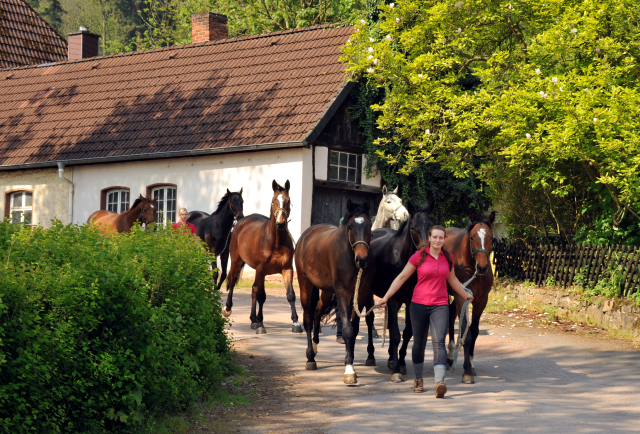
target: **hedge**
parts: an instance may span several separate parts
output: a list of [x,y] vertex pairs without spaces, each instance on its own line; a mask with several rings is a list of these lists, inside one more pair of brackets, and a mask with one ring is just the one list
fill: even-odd
[[149,415],[184,408],[214,388],[233,366],[218,294],[212,291],[210,260],[200,242],[173,230],[145,230],[135,226],[131,233],[106,236],[93,227],[55,224],[51,229],[16,227],[5,221],[0,224],[0,432],[50,433],[57,432],[91,433],[136,432]]

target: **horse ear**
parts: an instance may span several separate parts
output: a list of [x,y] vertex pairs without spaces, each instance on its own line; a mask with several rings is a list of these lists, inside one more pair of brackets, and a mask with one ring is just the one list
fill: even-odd
[[393,194],[397,195],[398,193],[399,187],[397,186],[393,192]]
[[387,187],[385,184],[382,188],[382,192],[383,196],[387,195],[388,189],[387,191]]
[[476,221],[478,217],[478,215],[476,211],[474,209],[470,214],[470,219],[472,223]]
[[368,199],[365,199],[363,203],[363,205],[365,209],[367,214],[369,213],[370,209],[370,203]]
[[227,188],[226,190],[227,194],[230,194],[231,193],[229,189]]
[[288,193],[290,188],[290,183],[288,179],[287,179],[285,183],[285,186],[284,187],[286,192]]
[[242,195],[243,191],[243,187],[242,186],[240,192],[239,190],[239,195]]
[[353,207],[353,203],[350,198],[347,203],[347,210],[350,215],[352,212]]
[[272,188],[274,192],[276,192],[280,190],[280,186],[279,185],[276,181],[275,178],[272,183]]
[[495,211],[492,211],[487,220],[490,224],[493,224],[495,220]]
[[412,202],[410,200],[408,203],[407,211],[408,210],[410,215],[414,215],[416,211],[414,206]]

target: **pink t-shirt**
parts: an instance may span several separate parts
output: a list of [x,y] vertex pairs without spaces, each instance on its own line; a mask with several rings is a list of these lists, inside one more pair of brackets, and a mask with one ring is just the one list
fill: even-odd
[[[408,261],[417,268],[418,282],[413,293],[412,302],[429,306],[447,305],[449,300],[448,295],[446,281],[450,271],[446,258],[442,252],[438,256],[437,261],[434,257],[427,253],[424,262],[418,267],[421,255],[421,250],[414,253]],[[453,256],[451,255],[451,259],[453,265]]]
[[195,227],[192,223],[186,222],[187,227],[183,226],[181,222],[178,222],[173,225],[173,229],[179,230],[180,228],[185,233],[194,233],[195,235],[196,231]]

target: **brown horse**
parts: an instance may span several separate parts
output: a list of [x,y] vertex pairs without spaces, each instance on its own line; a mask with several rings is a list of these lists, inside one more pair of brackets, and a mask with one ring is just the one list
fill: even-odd
[[[364,270],[361,277],[357,303],[358,308],[373,305],[373,298],[369,289],[375,273],[375,263],[369,255],[372,223],[369,214],[369,203],[366,199],[362,205],[353,203],[350,199],[347,204],[347,212],[340,227],[323,224],[310,227],[300,237],[295,253],[295,261],[300,290],[300,297],[303,310],[303,321],[308,341],[306,370],[318,369],[315,361],[321,317],[326,313],[335,292],[343,328],[343,336],[346,346],[344,384],[357,384],[357,378],[353,365],[355,340],[359,330],[360,318],[355,312],[352,306],[359,269]],[[373,324],[373,314],[367,316],[367,325]],[[369,353],[373,354],[373,348],[368,348]],[[313,340],[311,334],[313,328]]]
[[[263,321],[263,305],[266,299],[264,284],[265,276],[278,273],[283,276],[288,300],[291,308],[292,332],[301,333],[302,328],[298,321],[298,317],[295,306],[296,299],[292,284],[293,278],[293,266],[294,242],[287,228],[291,205],[289,194],[290,184],[288,179],[283,188],[274,179],[272,183],[273,194],[270,210],[270,217],[254,214],[245,217],[237,223],[231,234],[229,245],[229,254],[231,262],[227,283],[228,293],[226,308],[222,313],[227,317],[231,314],[233,290],[243,266],[247,264],[256,270],[254,283],[252,288],[251,323],[251,328],[256,330],[257,334],[266,333]],[[256,300],[260,307],[256,315]]]
[[100,229],[106,232],[129,232],[136,221],[145,224],[155,222],[156,218],[156,205],[157,197],[152,199],[146,198],[141,195],[133,203],[130,209],[119,214],[111,211],[101,210],[95,212],[91,214],[87,221],[97,224]]
[[[475,343],[479,334],[479,324],[481,316],[487,304],[489,293],[493,284],[493,274],[489,258],[491,253],[493,234],[492,225],[495,219],[495,212],[490,213],[489,217],[472,212],[470,216],[471,220],[466,229],[450,228],[446,230],[446,238],[444,248],[454,256],[455,273],[460,282],[473,292],[474,296],[471,323],[464,345],[463,383],[472,384],[476,374],[473,362]],[[454,300],[450,306],[449,343],[448,354],[450,366],[453,361],[453,355],[455,347],[454,334],[454,325],[456,317],[460,316],[464,300],[448,286],[449,293],[454,295]],[[466,329],[467,317],[461,324],[461,331]]]

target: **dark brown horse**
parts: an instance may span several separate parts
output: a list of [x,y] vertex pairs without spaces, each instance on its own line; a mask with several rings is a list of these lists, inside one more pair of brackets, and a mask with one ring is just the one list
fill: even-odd
[[[377,229],[372,232],[371,250],[374,258],[376,271],[374,280],[371,286],[371,290],[377,297],[384,297],[394,279],[399,275],[406,265],[409,259],[420,247],[428,242],[428,234],[430,229],[434,224],[429,215],[432,211],[432,207],[414,206],[409,202],[409,220],[403,222],[397,231],[387,228]],[[391,380],[395,382],[404,381],[402,375],[407,373],[405,359],[407,347],[412,335],[412,330],[409,309],[414,290],[417,283],[417,275],[415,272],[387,302],[388,315],[389,341],[389,359],[387,365],[392,371]],[[403,343],[398,355],[398,348],[401,339],[398,320],[398,312],[403,303],[406,307],[405,327],[402,337]],[[367,362],[373,359],[373,354],[370,353]],[[369,339],[372,340],[372,330],[369,330]]]
[[[321,317],[326,313],[332,297],[335,292],[343,328],[343,336],[346,346],[344,384],[353,384],[358,382],[353,366],[355,340],[359,330],[360,317],[356,315],[353,306],[354,295],[358,273],[360,269],[364,270],[361,277],[357,303],[358,308],[373,305],[373,298],[369,289],[375,273],[375,265],[369,254],[372,223],[369,214],[369,203],[366,199],[362,205],[353,203],[350,199],[347,204],[347,210],[341,227],[323,224],[310,227],[300,237],[295,253],[295,261],[300,290],[300,297],[303,310],[303,319],[308,341],[306,370],[318,369],[315,361]],[[373,315],[371,314],[365,319],[373,325]],[[311,333],[313,327],[313,340]]]
[[[471,323],[468,333],[464,342],[464,370],[462,382],[469,384],[474,383],[475,369],[473,365],[474,349],[479,332],[479,324],[481,316],[487,304],[489,293],[493,284],[493,273],[489,258],[491,253],[493,234],[492,225],[495,219],[495,212],[490,213],[489,217],[472,212],[470,216],[471,220],[466,229],[450,228],[446,229],[446,237],[444,248],[454,256],[456,278],[474,293]],[[464,300],[448,286],[449,293],[454,295],[454,300],[450,306],[449,343],[448,356],[450,365],[453,361],[453,355],[455,346],[454,335],[454,325],[456,317],[460,316]],[[465,330],[467,321],[466,316],[461,325],[461,331]]]
[[243,206],[242,189],[238,192],[231,192],[228,190],[219,202],[216,210],[210,216],[208,213],[200,211],[192,211],[189,213],[188,222],[194,224],[196,231],[196,235],[206,243],[210,252],[220,258],[222,275],[219,282],[217,282],[218,272],[216,271],[213,277],[216,284],[216,288],[219,288],[227,277],[227,263],[229,256],[228,249],[231,232],[234,222],[241,220],[243,217]]
[[[231,315],[233,290],[242,268],[246,264],[255,269],[255,279],[252,289],[252,299],[250,319],[252,329],[256,329],[257,334],[266,333],[263,321],[263,305],[266,299],[264,284],[265,276],[280,273],[283,277],[287,293],[287,299],[291,306],[292,331],[298,333],[302,332],[295,306],[296,299],[292,284],[293,278],[293,268],[294,242],[288,230],[288,217],[290,213],[289,179],[282,188],[274,179],[272,183],[273,195],[270,208],[270,217],[254,214],[245,217],[237,223],[232,233],[229,245],[229,252],[231,263],[228,280],[228,294],[224,316]],[[256,300],[260,307],[256,315]]]
[[156,205],[157,197],[152,199],[146,198],[141,195],[133,203],[130,209],[119,214],[111,211],[101,210],[92,213],[86,222],[94,222],[102,230],[106,232],[129,232],[136,221],[145,224],[155,222],[156,218]]

